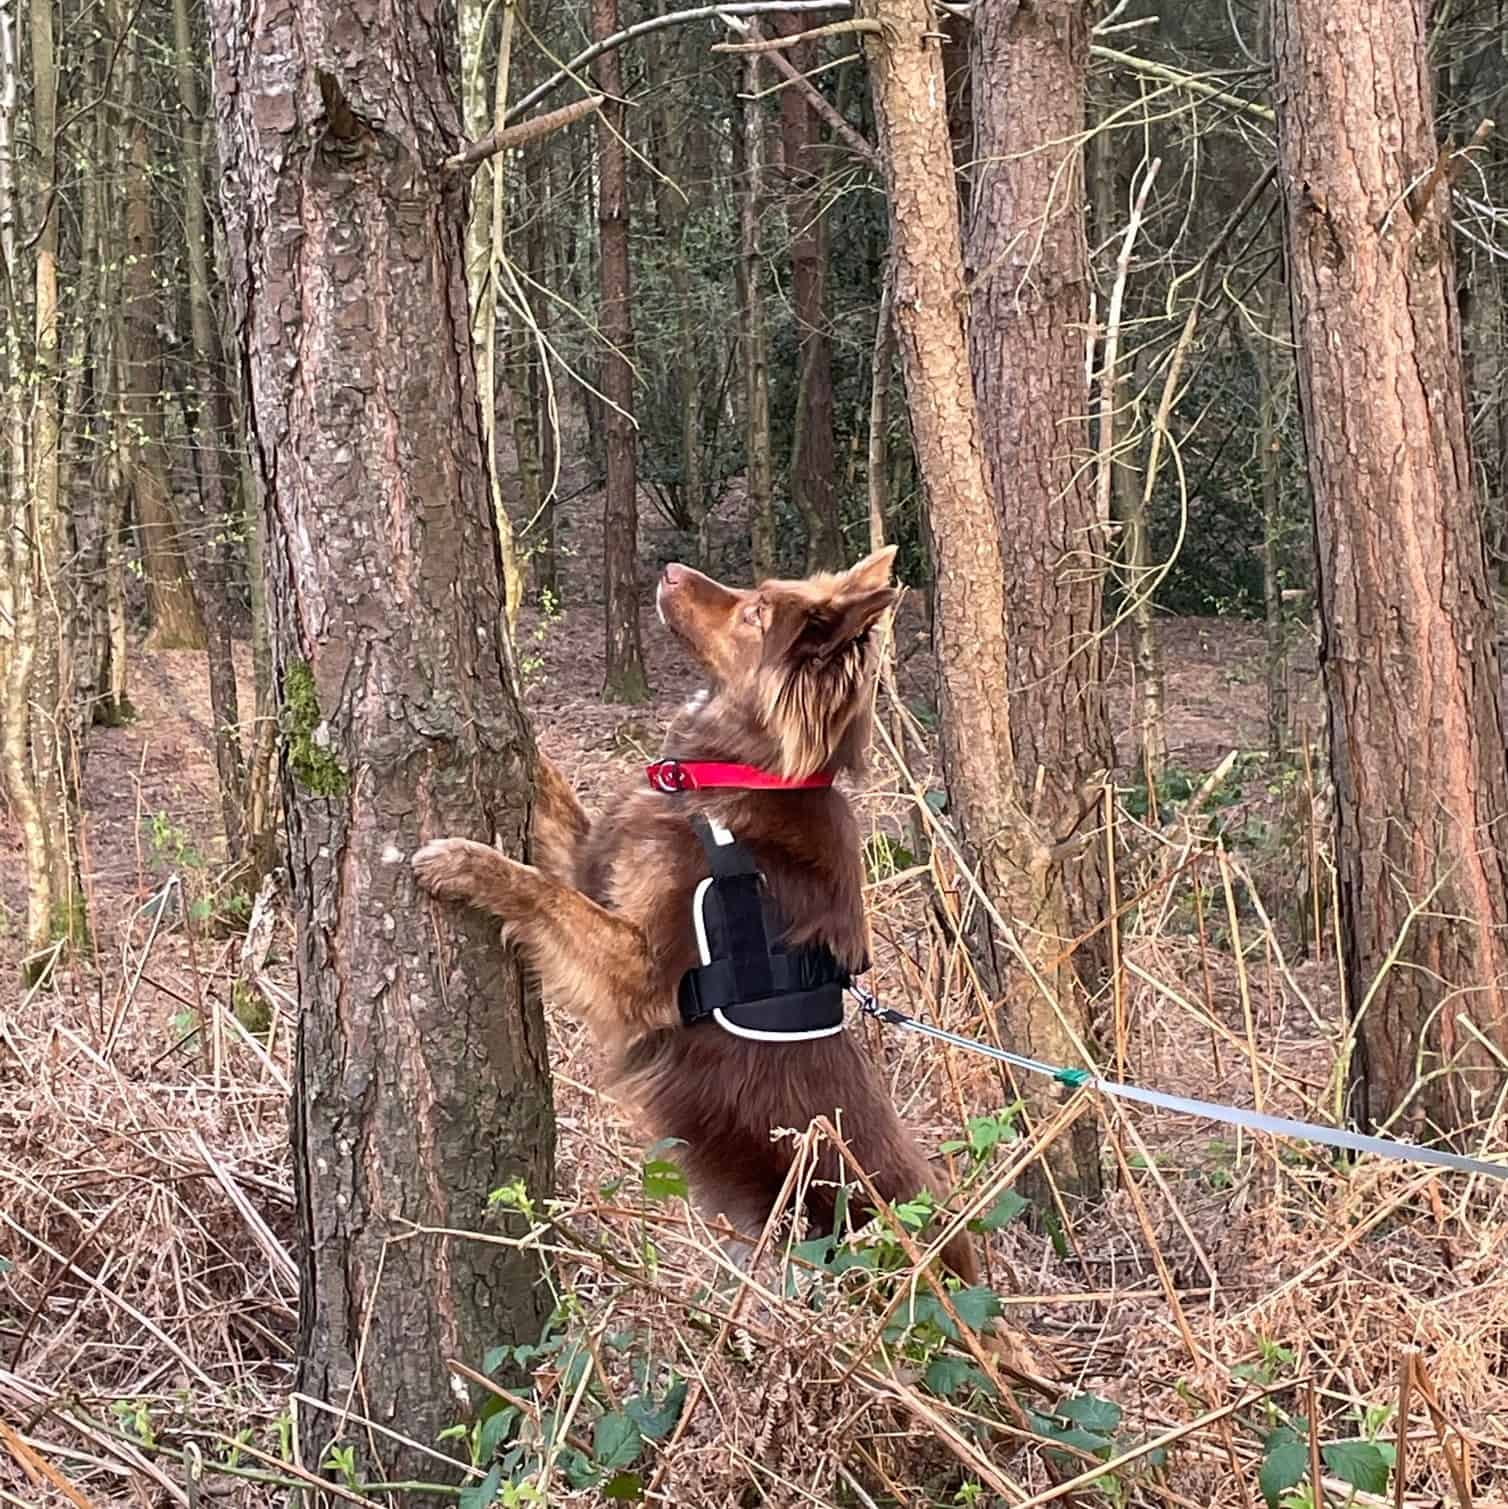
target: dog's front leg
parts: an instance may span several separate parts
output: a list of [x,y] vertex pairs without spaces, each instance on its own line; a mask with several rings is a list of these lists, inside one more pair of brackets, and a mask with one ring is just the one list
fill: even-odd
[[609,912],[578,891],[477,842],[454,838],[431,841],[415,854],[412,863],[421,885],[437,897],[464,902],[501,920],[507,939],[519,947],[529,965],[537,972],[546,994],[568,1010],[586,1020],[597,1036],[613,1046],[651,1030],[675,1026],[679,1021],[674,988],[655,967],[642,931],[625,919]]
[[574,879],[577,856],[590,831],[590,821],[570,785],[554,764],[541,753],[537,762],[530,840],[531,855],[537,868],[550,879],[569,885]]

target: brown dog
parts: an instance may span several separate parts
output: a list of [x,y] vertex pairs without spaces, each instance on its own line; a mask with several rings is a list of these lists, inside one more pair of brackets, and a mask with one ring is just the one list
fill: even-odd
[[[693,897],[709,866],[689,820],[696,813],[724,826],[756,858],[781,915],[789,921],[787,945],[823,944],[845,969],[862,970],[868,954],[860,839],[849,801],[834,787],[660,792],[643,785],[591,822],[559,772],[541,760],[532,833],[533,867],[466,839],[442,839],[427,844],[412,861],[421,883],[436,896],[466,902],[499,918],[553,1000],[584,1019],[615,1058],[618,1077],[660,1136],[681,1139],[688,1173],[704,1204],[746,1230],[763,1224],[793,1157],[788,1139],[772,1140],[772,1128],[804,1129],[816,1116],[840,1117],[847,1141],[885,1200],[905,1200],[936,1184],[853,1031],[797,1042],[748,1041],[708,1020],[684,1027],[676,999],[681,977],[700,962],[692,921]],[[846,572],[734,591],[684,566],[666,566],[657,591],[660,615],[708,671],[713,683],[678,715],[667,734],[665,755],[685,762],[738,762],[790,781],[853,772],[862,764],[870,736],[874,665],[872,630],[893,602],[893,548],[877,552]],[[839,1160],[828,1151],[807,1198],[808,1216],[824,1231],[831,1226]],[[947,1245],[943,1260],[968,1283],[977,1273],[969,1238],[960,1234]]]

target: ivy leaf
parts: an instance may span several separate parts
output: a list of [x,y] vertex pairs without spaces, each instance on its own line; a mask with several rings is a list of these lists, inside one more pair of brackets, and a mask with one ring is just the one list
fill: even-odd
[[602,1487],[600,1491],[605,1499],[619,1501],[637,1501],[643,1498],[644,1488],[640,1474],[632,1472],[620,1472],[611,1477]]
[[1003,1313],[1000,1301],[994,1291],[983,1285],[960,1290],[951,1296],[953,1306],[959,1317],[967,1326],[976,1331],[986,1330],[991,1319]]
[[483,1360],[483,1372],[489,1376],[496,1372],[510,1357],[513,1349],[505,1345],[499,1345],[486,1349]]
[[605,1471],[612,1472],[632,1466],[638,1460],[642,1447],[642,1438],[639,1426],[626,1413],[616,1411],[603,1415],[597,1422],[593,1436],[593,1455]]
[[481,1483],[468,1486],[462,1489],[458,1497],[458,1509],[489,1509],[496,1501],[503,1478],[503,1469],[501,1465],[494,1465]]
[[1008,1189],[1002,1192],[1000,1199],[975,1221],[971,1224],[982,1232],[993,1232],[999,1230],[1011,1222],[1023,1211],[1028,1208],[1029,1202],[1012,1190]]
[[1264,1457],[1259,1476],[1259,1486],[1270,1509],[1277,1509],[1281,1494],[1298,1484],[1303,1478],[1309,1467],[1309,1455],[1307,1447],[1290,1428],[1282,1427],[1268,1436],[1264,1448]]
[[1362,1492],[1381,1494],[1386,1492],[1390,1468],[1383,1453],[1375,1443],[1351,1439],[1324,1446],[1321,1453],[1325,1466],[1339,1478]]
[[1089,1394],[1083,1394],[1070,1399],[1055,1408],[1055,1414],[1088,1431],[1105,1436],[1112,1436],[1121,1424],[1122,1414],[1121,1407],[1112,1401]]
[[674,1198],[686,1198],[689,1193],[689,1185],[685,1174],[675,1163],[659,1158],[646,1161],[643,1169],[642,1187],[645,1198],[658,1201]]

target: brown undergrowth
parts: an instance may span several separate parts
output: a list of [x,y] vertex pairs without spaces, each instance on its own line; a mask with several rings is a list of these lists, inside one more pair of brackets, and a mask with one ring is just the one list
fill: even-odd
[[[988,1226],[986,1286],[942,1298],[911,1262],[939,1233],[917,1209],[828,1245],[776,1228],[744,1266],[684,1203],[673,1149],[647,1149],[627,1114],[605,1097],[584,1031],[556,1015],[551,1023],[561,1130],[560,1190],[503,1192],[495,1224],[470,1239],[536,1247],[560,1299],[556,1326],[537,1350],[503,1358],[495,1349],[532,1339],[480,1337],[456,1368],[490,1416],[439,1449],[477,1455],[470,1486],[481,1487],[495,1445],[543,1502],[599,1502],[606,1491],[680,1505],[1109,1504],[1259,1506],[1265,1485],[1312,1509],[1316,1472],[1331,1504],[1494,1504],[1508,1478],[1508,1312],[1502,1187],[1370,1159],[1348,1168],[1320,1149],[1253,1138],[1078,1092],[1046,1128],[1011,1124],[1016,1087],[996,1064],[863,1021],[901,1107]],[[280,1505],[314,1467],[292,1458],[293,1355],[297,1287],[285,1126],[292,1027],[285,919],[266,958],[241,967],[239,937],[217,936],[168,878],[187,875],[183,844],[151,842],[149,801],[115,845],[149,861],[96,909],[97,967],[71,970],[0,1017],[0,1505]],[[1342,1049],[1333,957],[1303,954],[1296,930],[1312,897],[1289,854],[1305,848],[1293,774],[1252,769],[1221,784],[1197,814],[1174,798],[1151,827],[1131,791],[1116,824],[1118,975],[1105,1000],[1106,1072],[1138,1083],[1333,1121]],[[948,920],[975,903],[942,845],[922,855],[932,781],[918,743],[914,777],[882,758],[866,796],[879,996],[906,1011],[976,1037],[990,1029]],[[1071,1115],[1097,1118],[1112,1192],[1093,1208],[1016,1209],[1009,1187]],[[639,727],[544,723],[554,755],[602,780],[621,772],[654,735]],[[330,1502],[420,1502],[352,1479]],[[403,1425],[347,1415],[345,1433],[375,1440]],[[787,1131],[787,1136],[842,1138],[842,1126]]]

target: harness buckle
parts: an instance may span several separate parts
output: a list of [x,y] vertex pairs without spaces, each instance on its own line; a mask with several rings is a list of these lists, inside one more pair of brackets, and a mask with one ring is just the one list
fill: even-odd
[[666,758],[650,763],[646,768],[646,775],[652,789],[665,794],[678,794],[697,789],[694,778],[678,759]]

